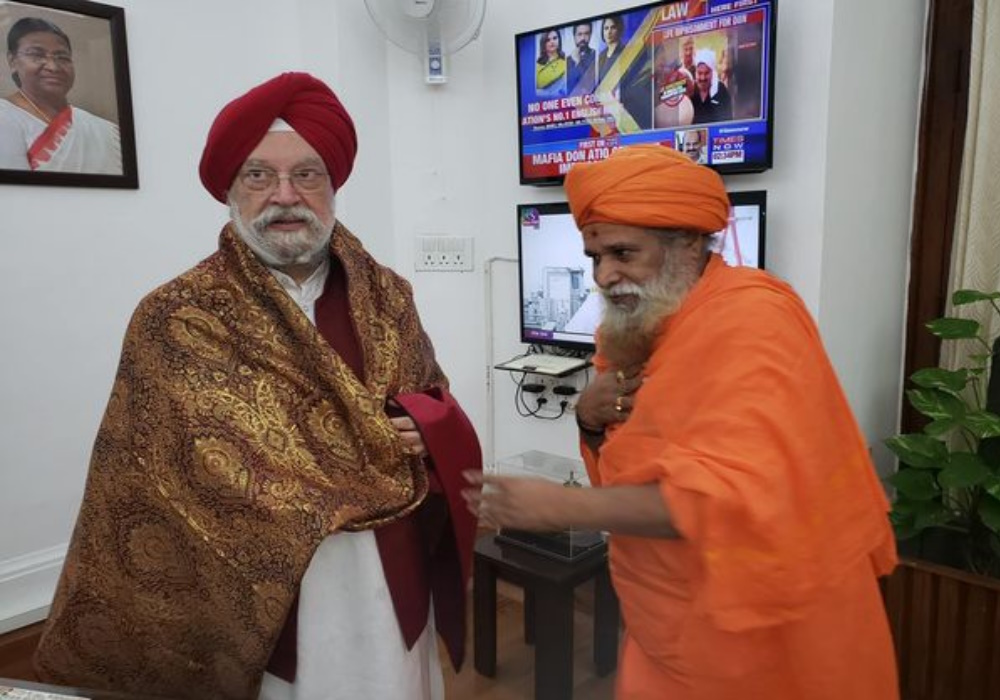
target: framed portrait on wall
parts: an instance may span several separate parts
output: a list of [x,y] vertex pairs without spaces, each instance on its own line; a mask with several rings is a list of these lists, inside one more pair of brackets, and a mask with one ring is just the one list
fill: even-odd
[[0,36],[3,42],[5,60],[0,73],[0,184],[125,188],[138,188],[138,179],[124,12],[123,8],[82,0],[46,0],[16,1],[0,0]]

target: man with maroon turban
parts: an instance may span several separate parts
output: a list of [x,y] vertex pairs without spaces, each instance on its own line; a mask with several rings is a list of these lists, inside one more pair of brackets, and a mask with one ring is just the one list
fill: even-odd
[[241,699],[261,698],[422,700],[444,696],[435,633],[440,633],[456,668],[463,662],[466,587],[476,523],[462,503],[462,471],[481,468],[479,446],[470,424],[453,398],[417,314],[408,282],[375,261],[334,215],[335,194],[351,173],[358,142],[351,118],[329,87],[305,73],[284,73],[225,106],[210,130],[200,166],[201,180],[213,196],[230,207],[232,221],[222,230],[217,253],[145,297],[130,322],[112,395],[95,444],[83,503],[35,661],[44,681],[168,698]]
[[876,578],[891,571],[896,557],[886,502],[865,445],[806,307],[789,286],[761,270],[729,266],[712,250],[711,234],[725,228],[730,207],[721,177],[676,151],[660,146],[637,146],[619,149],[607,161],[573,166],[564,185],[606,306],[597,341],[597,377],[581,395],[576,409],[583,456],[595,489],[568,489],[548,481],[470,474],[470,482],[490,487],[466,493],[472,509],[491,525],[551,532],[570,528],[610,531],[610,567],[627,626],[617,685],[618,700],[890,700],[898,697],[892,642]]

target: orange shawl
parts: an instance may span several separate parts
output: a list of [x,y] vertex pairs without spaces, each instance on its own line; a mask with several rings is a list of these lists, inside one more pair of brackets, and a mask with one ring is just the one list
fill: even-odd
[[[807,309],[787,285],[758,270],[728,267],[714,255],[705,272],[678,312],[667,320],[645,369],[646,378],[627,421],[610,433],[598,456],[583,450],[593,480],[603,485],[657,483],[681,540],[612,536],[611,567],[630,637],[659,675],[648,695],[621,692],[621,697],[724,698],[888,700],[894,696],[895,672],[888,630],[875,579],[891,570],[896,552],[886,513],[888,506],[864,442]],[[635,684],[623,662],[620,688]]]
[[240,239],[228,228],[221,233],[219,251],[142,300],[129,326],[112,395],[95,444],[83,504],[35,663],[45,681],[177,698],[253,698],[303,574],[318,543],[335,530],[373,528],[413,510],[428,493],[427,475],[419,459],[408,455],[384,411],[386,397],[447,386],[418,318],[408,282],[370,258],[357,239],[338,223],[330,247],[346,269],[352,319],[364,355],[365,379],[356,377]]

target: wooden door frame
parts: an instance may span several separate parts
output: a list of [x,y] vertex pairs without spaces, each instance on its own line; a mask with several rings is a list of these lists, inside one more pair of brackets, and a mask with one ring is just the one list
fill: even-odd
[[[904,376],[908,377],[918,369],[937,365],[940,357],[940,341],[926,330],[925,323],[944,314],[946,309],[954,229],[967,118],[972,21],[974,0],[929,0],[924,85],[918,139],[917,170],[914,195],[904,362]],[[903,397],[901,425],[903,432],[916,432],[926,421]]]

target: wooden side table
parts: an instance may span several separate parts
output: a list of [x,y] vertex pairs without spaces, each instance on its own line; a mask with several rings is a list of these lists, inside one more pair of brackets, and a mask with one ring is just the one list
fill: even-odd
[[474,553],[474,665],[477,672],[490,678],[496,675],[496,583],[498,578],[522,587],[525,593],[525,639],[535,644],[535,699],[540,700],[571,700],[573,689],[573,624],[574,590],[580,584],[593,579],[595,593],[594,616],[594,660],[598,675],[604,676],[616,669],[620,618],[617,598],[611,585],[606,550],[577,561],[565,563],[510,545],[499,545],[490,534],[477,540]]

